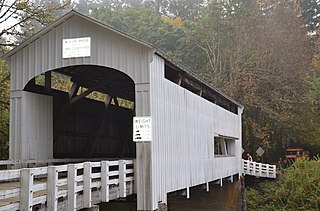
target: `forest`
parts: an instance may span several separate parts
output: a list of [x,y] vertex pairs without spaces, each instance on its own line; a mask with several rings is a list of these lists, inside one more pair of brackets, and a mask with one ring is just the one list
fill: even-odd
[[[245,109],[243,115],[243,148],[257,159],[254,152],[261,146],[265,152],[265,158],[272,163],[282,157],[287,147],[304,147],[314,155],[320,152],[320,4],[320,0],[86,0],[54,2],[47,0],[20,0],[16,1],[0,0],[0,56],[66,12],[73,9],[129,34],[152,44],[193,72],[243,105]],[[0,159],[8,159],[9,121],[9,93],[10,75],[5,61],[0,59]]]

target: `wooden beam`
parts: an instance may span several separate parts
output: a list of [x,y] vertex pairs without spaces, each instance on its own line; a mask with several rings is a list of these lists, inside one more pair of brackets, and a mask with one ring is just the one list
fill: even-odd
[[[129,87],[128,89],[128,84],[126,83],[116,83],[111,84],[116,86],[114,89],[107,85],[110,85],[114,79],[108,80],[107,80],[103,83],[100,84],[86,81],[81,79],[74,79],[74,77],[71,81],[75,83],[80,85],[82,87],[95,87],[95,90],[105,94],[109,94],[113,96],[115,96],[132,101],[136,100],[135,99],[134,85],[131,90]],[[126,89],[131,91],[133,92],[126,92],[125,88]]]
[[68,93],[69,95],[69,99],[71,99],[76,96],[78,91],[80,87],[80,85],[79,84],[74,82],[71,87]]
[[50,90],[51,88],[51,71],[47,72],[45,72],[45,88]]
[[199,96],[202,97],[203,89],[201,87],[201,90],[199,92]]
[[202,88],[200,84],[192,80],[193,79],[184,78],[184,82],[193,88],[193,89],[198,90],[202,90]]
[[119,101],[118,103],[117,97],[114,97],[113,99],[116,106],[119,106]]
[[94,91],[94,89],[92,88],[90,88],[88,89],[79,95],[77,95],[70,99],[69,104],[73,104],[78,101],[80,100]]
[[179,73],[179,79],[177,83],[180,87],[181,85],[183,80],[181,75]]
[[[105,94],[106,95],[105,102],[104,102],[105,104],[106,110],[110,104],[112,99],[111,95]],[[116,98],[115,96],[114,98]]]

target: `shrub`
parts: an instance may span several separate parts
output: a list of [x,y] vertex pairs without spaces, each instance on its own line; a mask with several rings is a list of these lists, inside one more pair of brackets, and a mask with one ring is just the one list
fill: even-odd
[[247,188],[246,191],[248,210],[287,210],[315,210],[320,211],[320,157],[316,157],[314,160],[304,159],[298,161],[288,168],[283,170],[277,181],[266,181],[261,183],[258,187],[258,189]]

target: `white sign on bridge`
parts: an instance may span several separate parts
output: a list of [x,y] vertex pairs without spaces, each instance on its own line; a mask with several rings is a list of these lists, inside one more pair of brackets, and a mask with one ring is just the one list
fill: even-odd
[[133,120],[133,140],[134,142],[138,142],[151,141],[152,139],[152,124],[151,117],[134,117]]
[[77,38],[67,39],[63,39],[62,47],[63,49],[62,55],[63,53],[63,58],[69,58],[86,57],[90,57],[91,53],[91,37],[84,37],[82,38]]

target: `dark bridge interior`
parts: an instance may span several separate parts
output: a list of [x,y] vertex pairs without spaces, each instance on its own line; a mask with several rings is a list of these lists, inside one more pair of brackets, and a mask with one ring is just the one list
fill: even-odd
[[53,96],[53,117],[54,121],[53,136],[54,158],[135,158],[135,145],[132,140],[132,119],[134,115],[135,86],[133,80],[125,74],[117,70],[105,67],[85,65],[79,66],[71,66],[48,72],[44,75],[36,77],[27,84],[24,90],[35,93]]

